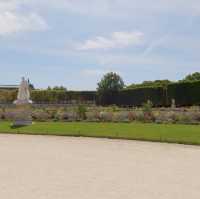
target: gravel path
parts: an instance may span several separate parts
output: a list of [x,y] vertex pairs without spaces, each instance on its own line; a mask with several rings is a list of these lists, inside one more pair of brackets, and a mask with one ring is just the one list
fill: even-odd
[[200,180],[199,176],[200,166],[200,147],[179,145],[142,142],[99,139],[62,137],[36,136],[14,135],[0,135],[0,198],[5,199],[200,199]]

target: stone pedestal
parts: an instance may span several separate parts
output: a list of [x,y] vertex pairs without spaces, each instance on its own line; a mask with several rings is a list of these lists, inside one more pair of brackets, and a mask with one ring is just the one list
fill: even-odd
[[27,126],[32,124],[31,107],[31,104],[16,104],[16,109],[14,119],[13,125],[12,126],[14,127]]

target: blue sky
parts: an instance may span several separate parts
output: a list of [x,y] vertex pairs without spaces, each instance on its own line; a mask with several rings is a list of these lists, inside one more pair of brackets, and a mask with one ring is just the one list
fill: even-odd
[[200,70],[200,0],[162,0],[158,1],[154,0],[95,0],[0,0],[0,65],[1,73],[0,84],[17,84],[22,76],[29,77],[36,87],[41,88],[45,88],[48,86],[62,85],[74,90],[92,90],[96,88],[97,83],[106,72],[114,71],[120,74],[123,78],[126,84],[141,82],[145,80],[165,79],[176,80],[183,78],[187,74]]

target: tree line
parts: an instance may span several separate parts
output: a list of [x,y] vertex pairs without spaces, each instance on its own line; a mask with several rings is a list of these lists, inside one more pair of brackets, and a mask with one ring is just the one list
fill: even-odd
[[[108,105],[115,104],[121,106],[140,106],[144,103],[149,100],[156,106],[170,106],[172,100],[175,100],[177,105],[180,106],[200,105],[200,73],[198,72],[188,75],[184,78],[176,82],[173,82],[169,80],[165,80],[145,81],[140,84],[133,84],[126,86],[122,78],[117,74],[112,72],[104,75],[98,85],[97,91],[68,91],[66,87],[60,86],[54,87],[43,90],[39,90],[35,89],[33,84],[30,85],[31,91],[31,96],[32,100],[36,103],[77,103],[92,102],[101,105]],[[12,91],[6,90],[0,90],[0,103],[12,103],[16,98],[17,94],[17,90]]]

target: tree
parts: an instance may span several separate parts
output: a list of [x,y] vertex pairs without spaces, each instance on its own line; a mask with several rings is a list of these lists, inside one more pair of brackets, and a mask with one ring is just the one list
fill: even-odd
[[118,74],[111,72],[104,75],[104,76],[98,84],[98,88],[97,89],[99,93],[103,93],[113,91],[118,91],[124,88],[124,83],[122,79]]
[[166,79],[167,80],[161,80],[149,81],[145,81],[140,84],[133,84],[127,87],[127,88],[131,88],[129,89],[133,88],[148,87],[165,87],[171,83],[172,83],[172,82]]
[[63,91],[68,91],[66,90],[68,89],[63,86],[56,86],[52,89],[54,90]]
[[32,90],[36,89],[35,88],[33,84],[31,83],[29,79],[28,80],[29,88]]
[[63,86],[56,86],[52,88],[49,86],[48,86],[47,90],[54,91],[68,91],[66,90],[68,89]]
[[104,75],[104,76],[98,84],[97,92],[98,96],[98,99],[101,104],[108,104],[112,103],[113,95],[115,93],[119,91],[125,87],[124,83],[122,79],[118,74],[111,72]]
[[200,72],[195,72],[195,73],[187,75],[183,80],[184,81],[200,81]]

